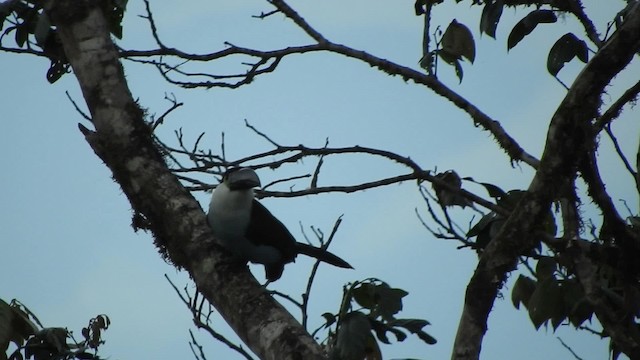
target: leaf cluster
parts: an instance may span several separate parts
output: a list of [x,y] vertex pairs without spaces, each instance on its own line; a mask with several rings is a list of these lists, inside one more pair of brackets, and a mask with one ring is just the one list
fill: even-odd
[[[13,0],[0,3],[0,31],[4,30],[0,36],[0,47],[4,38],[13,33],[14,41],[18,48],[29,50],[36,54],[47,57],[51,63],[46,75],[47,80],[52,84],[70,71],[70,65],[66,57],[55,27],[51,22],[49,16],[43,7],[43,1]],[[107,17],[111,33],[118,38],[122,39],[122,21],[128,0],[109,0],[100,2]],[[32,47],[40,48],[40,52]]]
[[[464,58],[473,64],[476,55],[474,38],[468,27],[453,19],[443,34],[437,31],[435,35],[442,35],[436,42],[436,49],[424,55],[421,66],[427,70],[438,56],[448,64],[453,66],[460,82],[464,76],[460,60]],[[566,63],[576,58],[585,63],[588,61],[588,48],[585,42],[572,33],[566,33],[557,40],[548,52],[547,63],[547,71],[555,78]],[[507,42],[507,50],[511,50],[524,39],[527,35],[531,34],[538,25],[548,23],[556,23],[558,18],[557,14],[569,10],[564,8],[555,8],[551,5],[534,2],[521,5],[536,5],[537,9],[530,12],[514,25],[509,34]],[[484,1],[472,1],[470,5],[479,5],[483,6],[479,27],[480,34],[485,34],[496,40],[496,33],[505,5],[504,0],[488,0]],[[430,16],[423,9],[423,5],[434,6],[442,1],[417,1],[416,6],[416,16]],[[623,18],[624,12],[616,16],[616,22]]]
[[381,280],[371,278],[361,281],[357,281],[345,287],[340,312],[336,314],[326,313],[322,315],[326,321],[323,327],[328,328],[336,324],[336,332],[330,331],[328,345],[331,360],[354,360],[366,357],[370,359],[382,359],[379,343],[390,344],[389,334],[393,335],[398,342],[404,341],[407,337],[407,332],[415,335],[427,344],[436,344],[436,339],[423,330],[423,327],[430,324],[426,319],[410,319],[396,318],[396,314],[402,310],[403,306],[402,299],[409,294],[404,289],[393,288]]
[[556,260],[552,257],[545,256],[538,260],[535,273],[537,280],[523,275],[519,276],[512,290],[512,303],[518,310],[521,304],[528,310],[530,319],[537,330],[543,325],[547,326],[549,322],[555,330],[567,320],[576,328],[592,318],[594,311],[586,297],[583,289],[576,277],[566,278],[557,278],[559,269]]
[[[43,327],[33,312],[15,299],[8,303],[0,299],[0,360],[21,360],[25,359],[44,360],[69,360],[73,359],[86,360],[97,360],[102,359],[97,355],[98,347],[104,343],[101,333],[109,327],[110,321],[107,315],[100,315],[89,320],[89,325],[81,330],[84,340],[78,342],[73,338],[73,334],[65,328],[55,327]],[[12,342],[18,348],[7,356],[7,352]]]

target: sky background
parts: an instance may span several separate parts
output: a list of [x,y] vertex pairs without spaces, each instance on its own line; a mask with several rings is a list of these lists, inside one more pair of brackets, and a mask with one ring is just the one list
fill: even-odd
[[[17,298],[37,314],[45,326],[65,326],[78,333],[90,318],[103,313],[112,319],[101,354],[112,359],[152,358],[156,359],[189,358],[190,314],[164,278],[167,274],[179,287],[189,286],[188,276],[165,263],[156,252],[149,234],[132,232],[130,204],[77,129],[77,122],[90,126],[73,108],[64,91],[83,104],[76,80],[71,74],[50,86],[45,79],[48,60],[4,53],[0,58],[1,150],[0,195],[0,299]],[[381,73],[365,64],[333,54],[314,53],[287,57],[277,70],[240,89],[184,90],[165,83],[154,69],[125,61],[125,70],[132,93],[151,114],[162,114],[169,106],[164,94],[173,94],[185,105],[171,115],[157,134],[175,145],[174,129],[182,128],[187,144],[204,131],[202,147],[220,149],[220,133],[225,132],[227,159],[237,159],[272,147],[244,126],[245,119],[282,145],[322,146],[328,137],[331,146],[368,146],[410,157],[425,169],[455,169],[459,174],[508,189],[526,189],[534,173],[525,165],[512,165],[487,132],[475,127],[468,116],[428,89]],[[457,249],[458,243],[434,239],[422,226],[414,213],[427,211],[413,182],[352,194],[326,194],[293,199],[266,199],[262,202],[302,241],[300,226],[314,226],[328,233],[337,217],[345,215],[331,250],[353,264],[355,271],[321,267],[312,295],[310,329],[322,324],[321,312],[337,312],[344,283],[374,276],[408,292],[400,317],[426,318],[433,324],[424,329],[439,340],[431,347],[410,336],[404,343],[382,347],[386,358],[449,359],[468,281],[478,261],[474,251]],[[546,72],[546,54],[558,37],[571,30],[583,35],[572,18],[561,19],[557,24],[541,26],[507,54],[505,42],[512,26],[530,10],[505,9],[495,40],[477,33],[481,8],[450,2],[435,8],[433,21],[444,30],[454,17],[472,29],[476,42],[476,63],[463,65],[465,76],[460,85],[452,68],[441,65],[438,75],[445,83],[499,122],[529,153],[540,157],[550,118],[567,91]],[[312,42],[281,14],[261,21],[250,17],[272,9],[266,1],[197,1],[174,2],[152,1],[151,5],[164,43],[191,52],[209,52],[224,49],[224,42],[266,50]],[[421,56],[422,19],[413,15],[413,1],[338,1],[290,2],[299,13],[329,39],[417,69]],[[534,329],[526,312],[513,309],[509,294],[516,272],[503,289],[504,299],[496,299],[481,353],[483,359],[572,359],[557,339],[558,335],[585,360],[607,359],[608,342],[563,326],[557,331]],[[407,173],[406,169],[380,159],[348,156],[326,158],[319,185],[346,185]],[[630,176],[612,153],[611,142],[603,136],[599,153],[601,170],[613,199],[625,199],[636,214],[639,201]],[[124,20],[123,48],[154,49],[141,1],[131,1]],[[288,266],[275,288],[295,296],[303,292],[311,261],[301,258]],[[638,145],[637,111],[628,110],[612,127],[631,158]],[[601,33],[624,1],[585,1]],[[263,185],[280,178],[312,172],[317,160],[259,172]],[[613,82],[604,101],[612,101],[639,77],[640,68],[636,62]],[[236,358],[226,347],[195,331],[210,359]],[[200,67],[215,73],[244,70],[239,58]],[[574,60],[558,76],[569,85],[583,65]],[[583,212],[596,220],[597,213],[586,200]],[[229,335],[226,325],[217,317],[214,328]],[[205,209],[211,194],[195,193]],[[470,219],[468,212],[457,212],[464,227]],[[483,188],[466,184],[468,189],[486,197]],[[257,279],[264,279],[262,267],[254,267]],[[305,182],[297,182],[295,188],[306,188]]]

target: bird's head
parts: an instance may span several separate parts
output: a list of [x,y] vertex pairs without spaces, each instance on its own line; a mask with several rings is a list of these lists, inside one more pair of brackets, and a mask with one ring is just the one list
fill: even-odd
[[238,190],[248,190],[261,185],[259,178],[255,171],[253,169],[244,167],[238,167],[227,170],[223,176],[223,182],[231,191]]

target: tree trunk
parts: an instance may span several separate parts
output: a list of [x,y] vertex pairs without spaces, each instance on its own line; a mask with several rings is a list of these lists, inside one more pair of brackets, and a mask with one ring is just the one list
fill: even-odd
[[202,294],[221,314],[246,345],[262,359],[324,359],[322,349],[284,308],[266,293],[244,265],[234,264],[226,253],[217,245],[207,224],[205,215],[197,202],[168,169],[161,154],[153,144],[151,128],[144,121],[143,114],[129,91],[119,59],[119,54],[110,37],[110,33],[98,1],[68,0],[48,2],[47,11],[57,29],[66,55],[77,79],[90,112],[95,131],[79,125],[85,137],[95,152],[112,171],[114,177],[128,198],[135,213],[134,222],[135,226],[151,230],[161,253],[175,265],[188,271]]

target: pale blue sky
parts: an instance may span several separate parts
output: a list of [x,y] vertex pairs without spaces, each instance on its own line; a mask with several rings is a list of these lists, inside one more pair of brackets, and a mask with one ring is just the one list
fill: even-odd
[[[0,59],[0,99],[2,106],[0,197],[0,240],[4,246],[0,254],[0,299],[18,298],[33,310],[47,326],[65,326],[77,331],[92,317],[103,312],[113,319],[102,354],[114,359],[152,358],[163,359],[191,357],[187,344],[190,315],[164,279],[165,272],[181,287],[188,278],[160,260],[148,234],[135,234],[130,226],[131,209],[124,195],[77,130],[77,122],[84,122],[63,94],[68,90],[77,101],[81,101],[76,81],[70,74],[51,87],[45,78],[48,61],[3,53]],[[282,144],[322,146],[327,136],[333,146],[360,145],[385,149],[410,157],[426,169],[454,169],[461,175],[500,185],[503,189],[526,188],[533,172],[525,165],[514,167],[486,132],[474,127],[470,118],[427,89],[384,74],[353,60],[330,54],[309,54],[285,59],[278,70],[241,89],[181,90],[162,82],[155,70],[125,62],[130,90],[150,112],[160,114],[168,107],[163,94],[173,93],[186,104],[161,127],[159,134],[172,142],[172,131],[182,126],[186,139],[194,139],[202,131],[208,133],[201,144],[219,149],[220,133],[225,131],[227,155],[231,159],[270,149],[269,144],[244,128],[244,118]],[[357,268],[350,271],[321,267],[312,301],[312,327],[321,323],[320,313],[338,309],[343,283],[375,276],[410,292],[400,316],[424,318],[433,323],[426,330],[439,340],[433,347],[412,339],[382,349],[388,358],[444,359],[449,357],[468,280],[476,264],[475,252],[455,249],[458,244],[435,239],[420,226],[413,209],[425,210],[414,184],[410,183],[349,195],[337,194],[291,199],[266,199],[264,203],[302,240],[298,222],[328,230],[341,213],[345,218],[332,249]],[[527,12],[506,9],[498,29],[498,41],[477,34],[479,11],[463,5],[437,6],[434,21],[444,27],[455,17],[473,30],[477,47],[476,64],[464,64],[465,78],[460,86],[451,68],[442,66],[438,75],[450,86],[500,122],[528,152],[540,156],[548,122],[565,91],[546,71],[546,52],[560,35],[576,29],[573,19],[540,27],[507,55],[506,40],[510,27]],[[249,17],[271,9],[265,1],[189,1],[179,3],[151,2],[165,44],[191,51],[213,51],[223,48],[223,42],[264,49],[311,42],[280,14],[262,21]],[[415,68],[421,56],[421,19],[413,15],[413,1],[291,2],[304,18],[333,41],[358,48]],[[504,290],[505,300],[496,300],[482,352],[483,359],[571,359],[556,337],[560,336],[586,360],[606,359],[608,343],[565,327],[556,332],[534,330],[525,311],[516,311],[511,304],[509,283]],[[389,174],[401,174],[407,170],[385,162],[352,157],[327,159],[320,184],[351,184]],[[610,141],[602,138],[601,167],[614,199],[625,198],[636,212],[638,200],[629,176],[610,155]],[[124,19],[124,47],[153,48],[140,1],[132,1]],[[276,287],[293,295],[301,293],[310,262],[301,259],[287,267]],[[628,110],[614,125],[623,146],[632,154],[638,143],[637,113]],[[624,2],[587,1],[589,14],[597,14],[599,30]],[[262,183],[313,169],[314,160],[275,171],[261,170]],[[637,63],[610,87],[611,100],[627,85],[637,81],[640,70]],[[212,358],[229,358],[226,348],[203,335],[198,336]],[[577,62],[559,73],[566,84],[580,71]],[[207,70],[236,68],[231,61],[222,68],[207,63]],[[197,198],[205,208],[210,195],[199,193]],[[216,328],[229,333],[218,318]],[[263,279],[262,268],[255,268],[258,279]],[[483,196],[482,188],[468,187]]]

